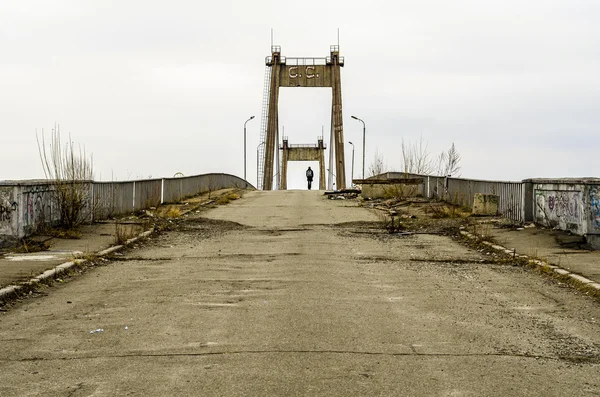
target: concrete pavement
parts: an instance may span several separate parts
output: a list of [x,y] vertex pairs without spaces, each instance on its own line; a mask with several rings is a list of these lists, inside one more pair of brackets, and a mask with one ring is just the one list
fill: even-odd
[[425,396],[542,395],[546,396],[599,395],[600,391],[600,304],[525,268],[496,264],[445,236],[428,235],[398,236],[368,232],[379,217],[351,202],[328,200],[315,191],[248,192],[243,199],[189,218],[180,229],[149,239],[143,248],[129,251],[122,258],[51,289],[47,295],[29,300],[0,315],[0,396],[47,395],[95,396],[112,395],[396,395]]
[[555,265],[575,273],[580,274],[593,281],[600,284],[600,251],[592,251],[581,249],[575,249],[567,247],[561,247],[556,239],[567,234],[565,232],[533,227],[526,228],[495,228],[491,230],[492,236],[502,245],[508,248],[515,249],[520,254],[529,256],[533,258],[538,258],[552,265]]
[[[76,239],[62,239],[49,236],[36,236],[36,241],[46,241],[50,246],[49,250],[27,253],[14,253],[10,251],[0,256],[0,288],[27,280],[40,274],[46,270],[51,269],[63,263],[70,261],[79,256],[92,254],[109,247],[115,243],[115,224],[103,224],[85,225],[80,228],[80,237]],[[142,232],[141,228],[137,232]]]

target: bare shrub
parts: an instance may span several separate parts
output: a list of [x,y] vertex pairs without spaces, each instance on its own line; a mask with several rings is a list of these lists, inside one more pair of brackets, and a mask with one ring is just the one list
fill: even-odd
[[476,235],[479,239],[483,241],[494,242],[494,240],[492,232],[492,226],[488,223],[483,223],[485,224],[480,224],[477,226],[475,226]]
[[441,176],[453,176],[458,177],[461,166],[459,165],[460,163],[461,157],[456,148],[453,142],[450,148],[447,152],[442,151],[438,157],[438,165],[437,174]]
[[217,189],[217,182],[216,178],[212,175],[208,177],[207,191],[208,189],[208,199],[211,199],[212,192],[216,191]]
[[433,173],[434,169],[433,163],[428,150],[428,144],[421,135],[420,140],[414,143],[406,142],[402,139],[401,147],[403,166],[403,172],[408,173],[424,175],[429,175]]
[[59,127],[55,126],[52,130],[50,141],[46,145],[45,135],[42,129],[41,138],[36,134],[39,153],[46,178],[51,181],[52,187],[51,193],[59,213],[59,226],[66,229],[74,228],[91,219],[94,206],[92,200],[93,157],[86,154],[85,149],[75,145],[70,137],[63,147]]
[[369,167],[369,176],[376,176],[382,174],[387,171],[387,166],[383,157],[379,152],[377,149],[375,152],[373,161]]
[[436,173],[441,176],[451,176],[449,175],[459,176],[461,156],[453,143],[448,151],[442,151],[436,159],[432,158],[428,149],[428,144],[422,137],[416,142],[406,142],[402,140],[401,148],[402,152],[402,163],[403,172],[422,175],[430,175]]

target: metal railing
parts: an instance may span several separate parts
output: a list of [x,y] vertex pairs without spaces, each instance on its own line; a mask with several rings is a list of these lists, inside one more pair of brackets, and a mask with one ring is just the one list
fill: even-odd
[[[333,64],[333,60],[331,56],[320,58],[302,58],[279,56],[279,63],[283,65],[294,66],[325,66]],[[268,67],[273,65],[273,56],[265,56],[265,63]],[[340,66],[344,66],[344,59],[343,55],[338,57],[338,62]]]
[[[141,180],[117,182],[102,182],[86,181],[78,182],[86,186],[86,219],[93,221],[105,219],[157,206],[163,203],[176,202],[201,193],[226,188],[254,188],[251,184],[239,177],[227,174],[205,174],[187,177]],[[36,231],[41,226],[52,224],[58,221],[59,210],[53,192],[54,188],[51,180],[35,181],[5,182],[0,184],[0,189],[11,203],[9,207],[10,213],[4,208],[2,223],[0,223],[0,243],[17,238],[22,238]]]
[[[289,144],[288,147],[291,148],[319,148],[319,145],[317,144]],[[323,146],[324,146],[325,149],[325,143]]]
[[513,181],[492,181],[436,176],[397,172],[389,172],[378,176],[379,177],[385,175],[386,178],[419,177],[424,179],[423,188],[421,189],[423,196],[434,199],[442,200],[454,204],[470,208],[473,207],[474,194],[478,193],[499,195],[499,201],[498,206],[499,213],[508,218],[520,222],[527,221],[525,212],[526,194],[525,183]]
[[283,58],[281,63],[290,66],[308,66],[327,65],[327,57],[319,58],[290,58],[288,57],[284,59]]

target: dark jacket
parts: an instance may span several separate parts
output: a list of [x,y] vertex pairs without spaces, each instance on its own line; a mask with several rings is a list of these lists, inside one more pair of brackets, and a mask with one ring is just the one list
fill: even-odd
[[306,174],[307,180],[312,181],[313,177],[313,175],[314,175],[312,170],[310,169],[309,168],[306,172]]

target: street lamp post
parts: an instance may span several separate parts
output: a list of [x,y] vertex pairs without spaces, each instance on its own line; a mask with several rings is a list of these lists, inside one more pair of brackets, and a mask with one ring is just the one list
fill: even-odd
[[252,120],[255,116],[251,116],[244,124],[244,180],[246,180],[246,151],[247,153],[246,146],[246,125],[248,121]]
[[265,144],[264,140],[263,142],[260,142],[257,146],[256,164],[257,170],[256,176],[257,180],[256,184],[256,188],[259,189],[258,185],[259,175],[259,149],[261,145]]
[[363,123],[363,152],[362,171],[362,177],[364,180],[365,176],[365,134],[366,128],[365,124],[363,120],[355,116],[351,116],[351,118],[355,119]]
[[352,161],[351,178],[351,186],[352,184],[353,179],[354,163],[354,148],[355,150],[354,144],[350,141],[349,140],[349,144],[351,144],[353,149],[352,150]]

